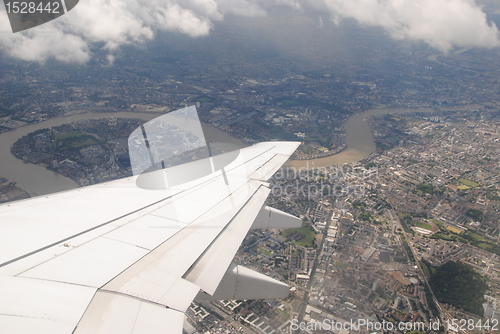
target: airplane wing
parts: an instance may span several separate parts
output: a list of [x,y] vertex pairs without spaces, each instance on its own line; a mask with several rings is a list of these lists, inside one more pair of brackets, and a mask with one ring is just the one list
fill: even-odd
[[[137,186],[137,178],[133,177],[21,201],[0,206],[0,328],[2,333],[48,333],[52,334],[111,333],[181,333],[185,312],[193,300],[207,298],[230,299],[248,299],[285,297],[288,293],[288,285],[231,262],[248,230],[252,228],[287,227],[301,227],[301,219],[263,205],[270,191],[266,181],[285,162],[298,146],[297,142],[264,142],[242,149],[227,165],[199,178],[164,188],[152,189]],[[168,174],[169,180],[184,175],[204,161],[214,165],[212,157],[146,173],[154,180],[159,176]]]

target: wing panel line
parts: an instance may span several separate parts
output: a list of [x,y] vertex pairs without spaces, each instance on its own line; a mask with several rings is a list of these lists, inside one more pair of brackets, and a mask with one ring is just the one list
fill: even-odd
[[162,199],[150,204],[146,206],[130,212],[126,214],[103,223],[83,231],[48,245],[28,253],[23,255],[0,264],[0,268],[35,254],[55,246],[59,244],[92,231],[116,221],[155,205],[167,200],[173,196],[178,195],[184,191],[175,194]]
[[[136,210],[129,212],[126,214],[103,223],[78,233],[62,239],[48,245],[35,250],[10,260],[0,264],[0,268],[23,259],[30,256],[46,250],[59,244],[92,231],[135,213],[148,208],[152,206],[156,205],[173,197],[189,191],[200,186],[205,183],[209,182],[213,180],[212,178],[207,180],[201,184],[199,184],[190,189],[183,190],[175,194],[161,199]],[[243,165],[251,161],[273,149],[276,146],[273,146],[268,149],[264,151],[259,154],[252,157],[246,161],[241,165]],[[237,168],[241,166],[240,164],[232,169]],[[216,176],[219,177],[220,175]]]
[[226,231],[238,215],[252,199],[255,194],[257,194],[261,187],[265,187],[265,183],[261,181],[262,182],[259,186],[253,193],[245,202],[234,215],[231,219],[226,225],[212,241],[207,247],[205,251],[201,254],[199,256],[188,269],[183,275],[182,278],[186,279],[189,275],[194,267],[196,267],[196,266],[203,257],[217,241],[218,240],[220,240],[221,235]]

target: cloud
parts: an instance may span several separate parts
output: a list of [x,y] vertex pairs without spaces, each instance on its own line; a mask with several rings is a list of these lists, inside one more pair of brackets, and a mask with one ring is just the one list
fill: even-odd
[[88,0],[80,2],[72,11],[58,19],[24,32],[13,34],[5,33],[10,30],[7,16],[5,11],[0,11],[0,29],[4,33],[0,34],[0,48],[11,56],[25,60],[43,62],[52,57],[60,61],[86,63],[92,56],[91,50],[93,45],[101,45],[111,53],[117,50],[120,46],[152,39],[157,30],[176,31],[192,37],[207,35],[212,27],[212,20],[219,20],[223,18],[223,14],[218,10],[215,0],[192,0],[175,2],[166,0]]
[[[90,58],[90,53],[88,43],[80,36],[66,33],[52,25],[44,28],[44,31],[30,30],[22,34],[0,33],[0,47],[13,57],[28,61],[36,61],[41,62],[51,57],[64,62],[71,62],[86,63]],[[0,31],[4,32],[10,30],[7,14],[4,12],[0,12]]]
[[284,6],[307,13],[329,13],[333,21],[339,24],[345,19],[353,19],[363,25],[383,27],[392,38],[418,41],[422,41],[446,53],[454,47],[495,47],[500,45],[498,29],[493,23],[489,23],[481,7],[472,0],[86,0],[80,2],[71,12],[55,20],[38,27],[17,34],[7,33],[10,29],[5,9],[0,9],[0,47],[9,56],[29,61],[43,62],[50,58],[68,62],[84,63],[91,59],[93,48],[102,48],[108,52],[107,59],[113,61],[116,52],[122,45],[138,43],[153,39],[157,31],[175,31],[191,37],[206,36],[213,28],[213,22],[223,20],[226,14],[250,17],[265,16],[271,7]]
[[496,47],[500,45],[498,29],[494,23],[488,23],[487,16],[473,0],[330,0],[325,0],[325,4],[331,14],[334,21],[339,23],[343,19],[348,18],[353,19],[364,25],[383,27],[394,39],[422,41],[443,52],[448,52],[454,47]]

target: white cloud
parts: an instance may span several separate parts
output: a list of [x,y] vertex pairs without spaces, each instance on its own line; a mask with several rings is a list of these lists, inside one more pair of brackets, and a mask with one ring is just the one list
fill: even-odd
[[[445,52],[457,46],[499,47],[499,33],[496,26],[487,22],[486,15],[473,0],[86,0],[80,2],[71,12],[47,24],[16,34],[0,33],[0,48],[10,56],[26,60],[43,62],[51,57],[63,61],[85,63],[92,57],[91,49],[98,45],[108,51],[108,60],[114,59],[113,53],[123,45],[152,39],[158,30],[175,31],[193,37],[208,35],[213,26],[213,22],[221,20],[228,14],[251,17],[256,16],[265,16],[268,9],[274,6],[284,6],[305,12],[312,11],[320,11],[329,13],[334,21],[339,23],[344,19],[353,19],[363,25],[383,27],[394,39],[406,39],[426,42],[431,46]],[[0,11],[0,31],[11,30],[3,7]]]
[[[64,62],[71,62],[86,63],[90,58],[90,54],[87,42],[80,36],[65,33],[61,30],[52,25],[46,27],[42,30],[29,30],[22,34],[16,33],[17,34],[5,33],[0,34],[0,47],[5,50],[13,57],[29,61],[37,61],[42,62],[51,57]],[[1,21],[0,31],[6,31],[10,30],[7,16],[5,12],[0,12],[0,23]]]
[[[153,38],[156,30],[176,31],[192,37],[207,35],[212,27],[211,20],[219,20],[223,18],[223,14],[218,11],[217,4],[214,0],[197,0],[181,1],[157,0],[83,0],[69,13],[53,21],[26,31],[14,34],[4,33],[0,35],[0,48],[10,55],[14,57],[26,60],[43,62],[48,58],[52,57],[62,61],[83,63],[89,60],[91,56],[91,46],[97,43],[103,43],[104,47],[111,53],[124,44],[136,43]],[[0,29],[5,32],[10,29],[5,11],[0,11]]]
[[422,41],[446,53],[455,46],[496,47],[500,45],[499,38],[499,32],[495,24],[489,24],[485,14],[479,6],[472,0],[323,0],[329,10],[334,21],[338,22],[345,18],[351,18],[365,25],[383,27],[393,38]]

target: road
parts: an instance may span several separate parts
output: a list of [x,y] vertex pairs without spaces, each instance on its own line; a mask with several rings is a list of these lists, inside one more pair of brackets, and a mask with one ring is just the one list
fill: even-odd
[[[298,323],[302,322],[304,318],[306,308],[309,303],[309,297],[314,278],[318,264],[321,251],[323,247],[324,241],[326,240],[333,213],[333,211],[331,211],[328,217],[327,223],[323,232],[323,236],[320,244],[317,249],[310,277],[306,287],[306,290],[304,294],[303,300],[301,304],[298,316]],[[302,331],[298,328],[295,332],[295,334],[298,334]]]

